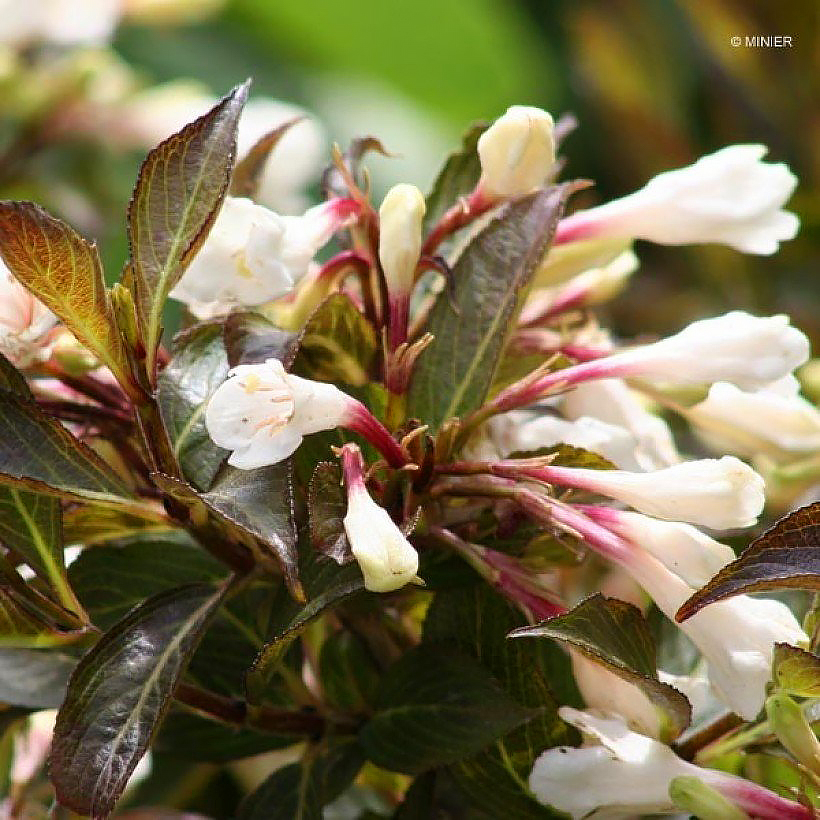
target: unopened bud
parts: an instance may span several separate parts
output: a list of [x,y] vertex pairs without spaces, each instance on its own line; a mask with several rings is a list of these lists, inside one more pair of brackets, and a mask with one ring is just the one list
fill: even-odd
[[379,212],[380,222],[379,257],[391,292],[408,293],[412,285],[415,272],[419,259],[422,242],[422,223],[426,210],[424,198],[419,189],[412,185],[403,183],[393,186],[383,200]]
[[548,113],[538,108],[522,106],[512,106],[483,133],[478,142],[478,151],[482,172],[479,188],[484,195],[490,198],[501,199],[521,197],[541,188],[550,176],[555,162],[554,121]]
[[697,777],[691,776],[680,776],[671,781],[669,794],[676,807],[703,820],[748,820],[748,815],[716,790]]

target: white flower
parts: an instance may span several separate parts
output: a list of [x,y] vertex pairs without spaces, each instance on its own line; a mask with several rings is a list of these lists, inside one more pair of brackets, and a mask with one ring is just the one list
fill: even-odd
[[623,721],[616,718],[603,718],[563,706],[558,712],[562,719],[575,726],[596,744],[576,748],[563,746],[548,749],[536,760],[529,778],[529,786],[539,801],[580,820],[598,809],[608,809],[607,817],[633,818],[649,814],[670,812],[675,809],[668,792],[671,781],[678,776],[695,776],[709,782],[715,774],[700,768],[677,757],[669,747],[651,738],[630,730]]
[[715,540],[692,525],[675,521],[665,521],[634,512],[602,507],[586,507],[587,513],[600,523],[637,547],[651,554],[693,587],[703,586],[727,564],[735,559],[735,553],[730,547]]
[[412,287],[422,245],[422,224],[426,209],[424,198],[419,189],[412,185],[402,183],[392,187],[383,199],[379,212],[379,258],[391,293],[408,295]]
[[291,291],[306,273],[315,254],[331,237],[343,220],[333,201],[314,207],[300,217],[282,216],[245,198],[227,197],[210,233],[181,279],[170,293],[171,297],[185,303],[197,318],[207,318],[227,310],[234,305],[249,307],[266,303]]
[[218,446],[233,451],[227,463],[243,469],[252,469],[282,461],[297,449],[305,435],[343,425],[356,413],[359,404],[333,385],[309,380],[286,373],[280,361],[269,358],[264,364],[240,365],[232,370],[227,380],[215,391],[206,409],[205,420],[209,435]]
[[680,461],[671,431],[665,421],[647,409],[636,394],[621,379],[603,379],[581,383],[564,395],[561,406],[563,414],[572,420],[589,416],[594,417],[605,423],[625,429],[636,438],[638,445],[635,456],[640,469],[651,470],[673,465]]
[[418,554],[384,509],[372,500],[363,485],[357,484],[348,491],[348,509],[344,519],[344,527],[353,553],[363,573],[366,589],[375,592],[389,592],[400,588],[415,578],[418,567]]
[[616,499],[648,515],[672,521],[684,521],[701,525],[714,529],[725,529],[748,526],[755,522],[764,505],[764,480],[749,466],[731,455],[718,459],[694,460],[651,472],[639,473],[616,470],[599,470],[548,466],[538,470],[546,480],[586,490]]
[[30,42],[43,40],[62,45],[67,45],[104,42],[110,37],[119,21],[121,10],[121,0],[38,0],[31,2],[16,0],[0,0],[0,42],[14,46],[24,45]]
[[18,367],[24,368],[35,362],[49,358],[52,343],[56,338],[53,332],[58,319],[51,311],[12,276],[5,264],[0,261],[0,352]]
[[607,375],[621,375],[680,385],[709,384],[725,380],[745,389],[759,388],[784,377],[808,359],[809,345],[806,335],[790,325],[787,315],[756,317],[741,311],[733,311],[718,317],[695,321],[676,334],[652,344],[617,353],[597,362]]
[[686,414],[687,419],[699,428],[699,432],[706,441],[720,447],[723,452],[729,451],[742,456],[751,456],[763,451],[790,454],[817,451],[820,447],[820,412],[810,403],[796,394],[785,395],[778,390],[763,389],[753,392],[742,391],[730,383],[719,382],[712,385],[706,399],[690,408]]
[[761,145],[733,145],[701,158],[691,166],[659,174],[637,192],[592,209],[576,213],[562,223],[559,233],[565,239],[599,236],[635,237],[662,244],[721,243],[747,253],[767,255],[776,252],[781,241],[792,239],[797,233],[799,221],[795,215],[782,209],[794,190],[797,180],[784,163],[769,164],[761,161],[768,149]]
[[139,22],[168,24],[198,21],[215,12],[225,4],[225,0],[121,0],[125,7],[125,13],[128,18]]
[[542,187],[552,172],[555,160],[555,147],[552,116],[538,108],[522,106],[512,106],[481,135],[478,142],[478,151],[482,172],[478,188],[488,198],[514,198],[526,195]]
[[[740,595],[708,605],[678,626],[689,637],[706,659],[710,684],[720,699],[745,720],[753,720],[763,706],[766,686],[770,680],[773,648],[775,643],[805,644],[809,639],[787,606],[776,600]],[[625,567],[650,595],[660,609],[672,620],[680,606],[696,591],[648,553],[638,550]]]

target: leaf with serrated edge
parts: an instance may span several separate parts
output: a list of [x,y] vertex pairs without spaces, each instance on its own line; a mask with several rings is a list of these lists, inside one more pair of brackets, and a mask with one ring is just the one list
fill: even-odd
[[421,355],[416,365],[408,396],[408,414],[437,429],[448,418],[467,415],[480,407],[487,395],[514,324],[514,317],[534,271],[550,242],[567,198],[574,188],[571,183],[540,192],[503,208],[470,242],[455,264],[452,273],[454,284],[453,304],[443,294],[439,297],[423,329],[436,339]]
[[102,818],[109,816],[140,759],[147,749],[208,621],[222,600],[225,589],[204,585],[192,585],[167,591],[147,601],[111,629],[81,661],[70,680],[66,699],[58,714],[50,758],[51,777],[60,804],[76,812]]
[[140,170],[136,186],[128,210],[128,235],[134,272],[131,281],[135,303],[145,346],[146,368],[149,375],[154,373],[156,350],[160,339],[163,308],[168,294],[179,279],[205,239],[220,209],[229,185],[236,149],[236,128],[247,96],[249,83],[237,87],[210,111],[167,139],[149,153]]
[[45,414],[37,407],[5,389],[0,387],[0,484],[16,486],[66,498],[116,504],[129,501],[132,495],[121,481],[93,451],[77,439],[57,420]]
[[158,401],[163,420],[171,438],[172,448],[186,478],[203,491],[209,488],[222,462],[229,452],[213,443],[206,429],[204,417],[208,401],[215,391],[227,378],[229,366],[223,341],[221,323],[207,323],[192,327],[175,337],[172,360],[158,376]]
[[35,709],[56,709],[63,701],[68,680],[72,671],[76,665],[76,659],[60,652],[29,649],[0,649],[0,702],[7,704]]
[[676,620],[681,623],[709,604],[743,593],[788,588],[820,590],[820,502],[815,502],[784,517],[751,543],[739,558],[727,565],[704,586],[684,603],[676,614]]
[[248,151],[237,163],[231,181],[230,192],[231,196],[240,197],[255,198],[262,172],[271,154],[282,137],[292,126],[301,121],[304,117],[297,117],[276,127],[256,141]]
[[688,726],[691,719],[691,708],[685,696],[673,687],[658,680],[655,648],[647,622],[636,607],[624,601],[595,594],[578,605],[566,614],[544,621],[536,626],[519,628],[510,633],[510,637],[547,637],[567,643],[592,661],[600,664],[627,682],[638,687],[652,703],[661,718],[661,737],[666,742],[673,740]]
[[50,215],[38,205],[28,202],[0,202],[0,254],[11,272],[61,319],[81,342],[112,370],[123,385],[132,383],[123,341],[118,330],[110,297],[105,285],[100,259],[95,243],[87,241],[66,224]]
[[417,774],[428,769],[455,762],[476,753],[533,716],[533,711],[524,707],[511,698],[485,668],[476,661],[449,646],[424,645],[408,652],[387,670],[381,682],[376,713],[362,729],[359,736],[368,758],[383,768],[410,774]]
[[803,697],[820,697],[820,656],[806,650],[783,643],[776,643],[774,648],[773,665],[773,677],[778,689]]
[[308,506],[311,541],[315,549],[340,564],[348,563],[354,559],[344,528],[344,518],[347,508],[346,494],[341,484],[342,475],[338,464],[330,462],[321,462],[316,466],[309,486],[308,499]]

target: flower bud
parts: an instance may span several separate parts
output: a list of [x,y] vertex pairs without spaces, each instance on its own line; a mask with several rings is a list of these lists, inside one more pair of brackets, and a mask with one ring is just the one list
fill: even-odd
[[794,238],[800,223],[795,215],[781,209],[795,188],[796,178],[784,163],[768,164],[761,161],[768,149],[761,145],[733,145],[701,158],[691,166],[659,174],[637,192],[589,210],[578,212],[561,222],[556,242],[595,237],[639,238],[662,244],[722,243],[746,253],[769,255],[777,251],[780,242]]
[[43,361],[49,357],[52,345],[56,338],[54,331],[58,318],[25,287],[13,277],[4,263],[0,260],[0,352],[19,368],[25,368],[38,361]]
[[184,302],[195,316],[202,319],[226,312],[233,306],[254,307],[290,292],[306,273],[315,254],[351,214],[346,200],[334,200],[312,208],[300,217],[282,216],[245,198],[227,197],[210,233],[181,279],[170,293],[171,297]]
[[766,702],[766,711],[770,727],[787,751],[810,771],[820,776],[820,742],[800,706],[789,696],[781,693],[770,696]]
[[669,789],[670,798],[676,807],[695,817],[704,820],[749,820],[749,815],[725,797],[718,791],[704,782],[700,778],[691,776],[681,776],[672,780]]
[[774,456],[814,452],[820,449],[820,412],[810,403],[795,393],[791,395],[765,389],[753,392],[743,391],[728,382],[719,382],[712,385],[705,400],[688,409],[686,417],[706,442],[723,452],[731,452],[741,456],[752,456],[762,452],[770,452]]
[[408,184],[398,184],[389,190],[382,203],[379,212],[380,223],[379,246],[379,257],[387,280],[388,288],[391,292],[407,294],[411,289],[422,245],[422,224],[426,209],[423,195],[415,186]]
[[232,370],[227,380],[215,391],[208,404],[205,415],[206,427],[211,438],[219,446],[232,451],[227,463],[243,469],[252,469],[282,461],[297,449],[305,435],[343,425],[357,411],[358,403],[333,385],[309,380],[286,373],[280,360],[268,359],[264,364],[240,365]]
[[554,121],[548,113],[538,108],[523,106],[512,106],[483,133],[478,141],[478,151],[482,172],[478,188],[484,196],[493,199],[504,199],[524,196],[542,187],[549,178],[555,162]]

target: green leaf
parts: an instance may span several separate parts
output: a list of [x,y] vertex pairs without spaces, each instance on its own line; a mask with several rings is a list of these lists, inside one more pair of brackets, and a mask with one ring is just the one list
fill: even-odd
[[295,741],[294,736],[279,736],[226,725],[174,707],[166,717],[152,745],[153,752],[196,762],[224,763],[291,746]]
[[326,753],[317,757],[309,756],[300,763],[291,764],[276,771],[262,783],[257,790],[247,797],[240,806],[236,816],[238,820],[322,820],[322,807],[336,798],[353,781],[365,761],[356,740],[334,742]]
[[820,501],[793,512],[781,519],[762,535],[753,541],[740,557],[726,566],[702,588],[686,601],[676,614],[676,621],[682,622],[710,604],[742,593],[787,588],[820,590]]
[[171,477],[156,473],[151,475],[154,483],[164,491],[187,506],[194,517],[209,515],[218,527],[233,540],[251,544],[262,561],[275,561],[281,568],[289,587],[297,597],[301,594],[297,572],[296,537],[294,521],[292,487],[289,464],[284,462],[253,470],[243,470],[228,466],[223,468],[209,492],[199,493],[189,486]]
[[343,520],[347,510],[347,499],[342,483],[341,469],[337,463],[329,462],[321,462],[316,467],[310,482],[308,493],[308,507],[311,541],[314,549],[341,564],[347,563],[354,558],[345,532]]
[[364,589],[364,582],[357,563],[353,563],[342,567],[320,555],[306,551],[300,562],[299,575],[303,583],[308,600],[304,607],[292,601],[278,613],[272,626],[271,638],[260,651],[246,677],[247,698],[253,703],[258,703],[275,674],[287,650],[309,624],[331,608]]
[[146,751],[171,700],[174,688],[180,679],[208,621],[222,600],[225,590],[207,585],[193,585],[167,591],[147,601],[111,629],[81,661],[71,678],[66,699],[58,714],[50,758],[51,777],[59,803],[76,812],[103,818],[111,813],[137,763]]
[[56,632],[51,625],[44,621],[40,613],[35,610],[29,601],[15,590],[7,586],[0,579],[0,647],[36,647],[49,644],[49,638]]
[[558,717],[556,704],[546,680],[559,692],[561,702],[580,705],[568,660],[558,648],[546,642],[536,646],[508,640],[507,633],[524,622],[523,616],[498,595],[482,585],[438,593],[428,611],[424,626],[424,640],[451,643],[468,652],[490,670],[517,702],[534,710],[535,716],[478,754],[449,767],[448,771],[473,803],[491,816],[502,816],[511,820],[546,820],[557,815],[535,800],[528,788],[527,779],[536,757],[545,749],[570,741],[566,726]]
[[423,233],[427,234],[450,208],[473,191],[481,175],[481,168],[477,150],[478,139],[487,127],[487,123],[473,123],[463,135],[461,146],[447,157],[426,199],[426,210]]
[[783,643],[776,643],[774,648],[773,665],[773,678],[778,688],[789,693],[804,697],[820,697],[820,657],[814,653]]
[[522,706],[511,698],[485,668],[472,658],[445,645],[423,645],[408,652],[387,670],[381,682],[376,713],[360,732],[360,740],[368,758],[381,767],[410,774],[417,774],[431,768],[456,762],[479,751],[533,716],[533,711]]
[[207,432],[204,415],[208,402],[213,393],[227,378],[229,366],[223,341],[221,323],[207,323],[192,327],[177,336],[174,341],[173,357],[158,378],[158,402],[164,422],[170,436],[174,453],[186,478],[203,491],[209,488],[222,462],[229,453],[214,443]]
[[444,296],[439,297],[422,331],[434,334],[435,340],[421,355],[415,369],[408,396],[408,414],[437,429],[448,417],[468,415],[482,405],[493,381],[507,340],[515,324],[514,319],[535,268],[552,238],[572,186],[566,185],[540,192],[506,207],[473,238],[456,262],[452,272],[454,284],[454,305]]
[[239,365],[261,363],[270,358],[276,358],[283,362],[285,369],[289,369],[297,352],[300,334],[280,329],[260,313],[249,311],[238,311],[230,314],[224,321],[224,340],[228,358],[231,368]]
[[0,387],[0,483],[38,492],[68,498],[114,504],[128,501],[131,495],[123,483],[93,451],[74,437],[58,420],[46,415],[35,405]]
[[374,358],[378,348],[378,338],[375,330],[345,294],[335,293],[326,299],[315,311],[306,324],[299,345],[299,349],[292,368],[294,374],[320,381],[339,382],[355,386],[362,386],[368,383]]
[[128,234],[133,272],[128,284],[133,296],[145,348],[146,370],[149,375],[154,373],[157,347],[161,336],[162,311],[169,292],[178,281],[204,241],[220,209],[229,185],[235,155],[237,124],[250,87],[246,83],[237,87],[210,111],[167,139],[149,153],[141,168],[128,211]]
[[113,507],[105,507],[77,504],[63,510],[63,538],[65,544],[82,544],[87,546],[132,536],[150,536],[168,534],[173,531],[173,525],[168,521],[163,522],[160,515],[153,521]]
[[0,649],[0,702],[7,704],[34,709],[49,709],[56,708],[62,703],[69,678],[77,660],[61,652],[30,649]]
[[658,680],[655,647],[648,624],[634,605],[596,593],[565,614],[552,618],[535,626],[519,628],[510,633],[510,637],[547,637],[566,643],[594,662],[599,663],[624,680],[638,687],[655,707],[661,719],[661,735],[664,742],[671,742],[688,726],[691,719],[691,708],[685,696],[673,687]]
[[323,691],[328,702],[343,713],[365,713],[375,702],[375,695],[381,673],[366,643],[354,633],[346,630],[341,630],[329,635],[322,645],[319,661],[319,677],[322,682]]
[[61,319],[81,342],[109,367],[122,384],[133,383],[122,338],[118,329],[109,293],[106,288],[100,258],[95,244],[84,239],[65,223],[51,216],[38,205],[28,202],[0,202],[0,254],[11,272]]
[[235,197],[244,197],[255,199],[257,194],[261,174],[271,154],[282,137],[293,126],[303,118],[298,117],[278,126],[257,140],[244,156],[237,163],[231,180],[230,194]]

